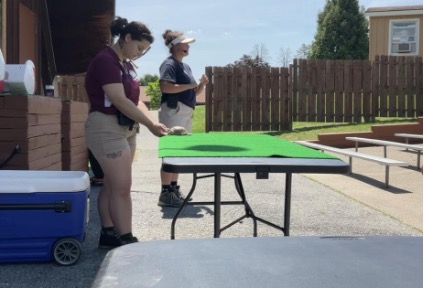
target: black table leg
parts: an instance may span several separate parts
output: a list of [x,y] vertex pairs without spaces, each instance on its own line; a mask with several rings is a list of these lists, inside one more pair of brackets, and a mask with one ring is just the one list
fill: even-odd
[[[257,236],[257,220],[283,232],[285,236],[289,236],[290,225],[291,201],[292,173],[286,173],[285,194],[284,222],[284,227],[279,226],[266,220],[256,216],[247,201],[245,196],[244,191],[239,173],[235,173],[234,177],[236,189],[242,201],[221,201],[221,178],[227,175],[223,175],[220,173],[215,173],[210,175],[199,177],[194,172],[193,177],[193,184],[186,198],[174,217],[171,226],[171,240],[175,239],[175,227],[177,218],[186,205],[214,205],[214,238],[219,238],[222,231],[232,226],[244,218],[249,217],[253,219],[254,230],[253,237]],[[197,183],[197,179],[214,176],[214,202],[188,202],[195,189]],[[221,204],[244,204],[245,208],[245,215],[234,221],[221,229]]]
[[253,223],[253,236],[257,238],[257,219],[246,198],[240,175],[239,173],[235,173],[235,178],[234,176],[236,189],[245,207],[245,217],[249,217],[252,219]]
[[285,193],[285,201],[284,220],[284,234],[285,236],[289,236],[290,219],[291,199],[292,176],[292,173],[286,173]]
[[215,173],[214,182],[214,233],[214,238],[219,238],[220,236],[220,229],[221,231],[220,224],[220,219],[221,199],[221,173]]
[[192,186],[188,194],[182,204],[179,208],[177,212],[173,218],[171,225],[171,240],[174,240],[175,238],[175,228],[176,222],[180,213],[181,213],[183,209],[187,204],[187,203],[191,197],[196,187],[198,176],[197,178],[197,173],[193,173],[193,181]]

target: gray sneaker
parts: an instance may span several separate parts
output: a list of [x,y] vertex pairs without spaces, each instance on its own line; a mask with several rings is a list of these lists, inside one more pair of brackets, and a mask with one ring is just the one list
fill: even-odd
[[[186,197],[182,192],[179,185],[173,187],[171,186],[174,192],[177,196],[177,197],[183,201],[184,201]],[[190,201],[193,199],[191,198],[189,199],[187,200]]]
[[180,207],[183,202],[177,195],[173,189],[170,190],[166,189],[167,190],[163,189],[159,197],[158,206],[167,207]]

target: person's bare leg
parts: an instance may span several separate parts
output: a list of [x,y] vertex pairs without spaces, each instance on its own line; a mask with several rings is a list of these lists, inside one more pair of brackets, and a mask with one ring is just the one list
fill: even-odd
[[[102,198],[100,201],[100,210],[102,211],[100,215],[102,225],[106,225],[111,220],[115,230],[118,235],[123,235],[132,232],[132,204],[130,192],[131,186],[131,175],[132,171],[131,167],[133,155],[132,151],[129,149],[124,149],[115,153],[106,155],[98,158],[105,176],[105,183],[108,193],[103,197],[108,197],[108,200]],[[107,202],[109,215],[105,211],[105,206]]]
[[171,182],[178,182],[178,178],[179,174],[175,173],[174,172],[172,178]]
[[[113,227],[114,225],[110,216],[109,209],[109,205],[110,191],[109,187],[110,185],[105,181],[101,189],[98,197],[97,204],[98,212],[100,216],[101,226],[106,228],[107,227]],[[135,147],[131,147],[131,162],[132,164],[134,158],[135,152]]]
[[172,181],[176,181],[173,179],[178,179],[178,174],[165,172],[161,169],[161,174],[160,172],[161,180],[162,185],[170,185]]
[[97,201],[97,207],[100,219],[101,225],[103,228],[113,227],[114,225],[110,216],[109,211],[109,205],[110,191],[109,186],[106,179],[104,179],[104,182],[102,188],[99,193],[99,195]]

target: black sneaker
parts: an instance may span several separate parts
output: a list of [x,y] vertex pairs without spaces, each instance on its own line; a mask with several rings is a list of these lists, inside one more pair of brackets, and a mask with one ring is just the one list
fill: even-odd
[[163,189],[160,195],[158,203],[158,206],[167,207],[180,207],[183,202],[184,201],[180,199],[174,191],[173,189]]
[[[177,197],[183,201],[184,201],[186,197],[182,192],[179,185],[178,185],[174,187],[171,186],[174,192],[177,196]],[[193,199],[191,198],[189,199],[187,200],[190,201]]]
[[100,234],[98,248],[105,249],[110,249],[115,248],[121,246],[121,243],[117,235],[114,231],[106,231],[102,230]]
[[121,246],[129,244],[138,242],[138,239],[131,234],[131,236],[129,237],[119,237],[120,246]]

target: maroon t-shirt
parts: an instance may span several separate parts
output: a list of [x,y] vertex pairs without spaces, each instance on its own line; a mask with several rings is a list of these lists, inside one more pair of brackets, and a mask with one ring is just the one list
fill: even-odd
[[105,94],[103,87],[105,85],[115,83],[121,83],[123,84],[126,97],[132,101],[136,105],[138,105],[140,89],[139,85],[133,65],[129,62],[124,62],[121,66],[119,58],[110,46],[105,46],[92,60],[88,68],[85,80],[85,85],[90,104],[90,112],[98,111],[107,114],[116,115],[117,111]]

